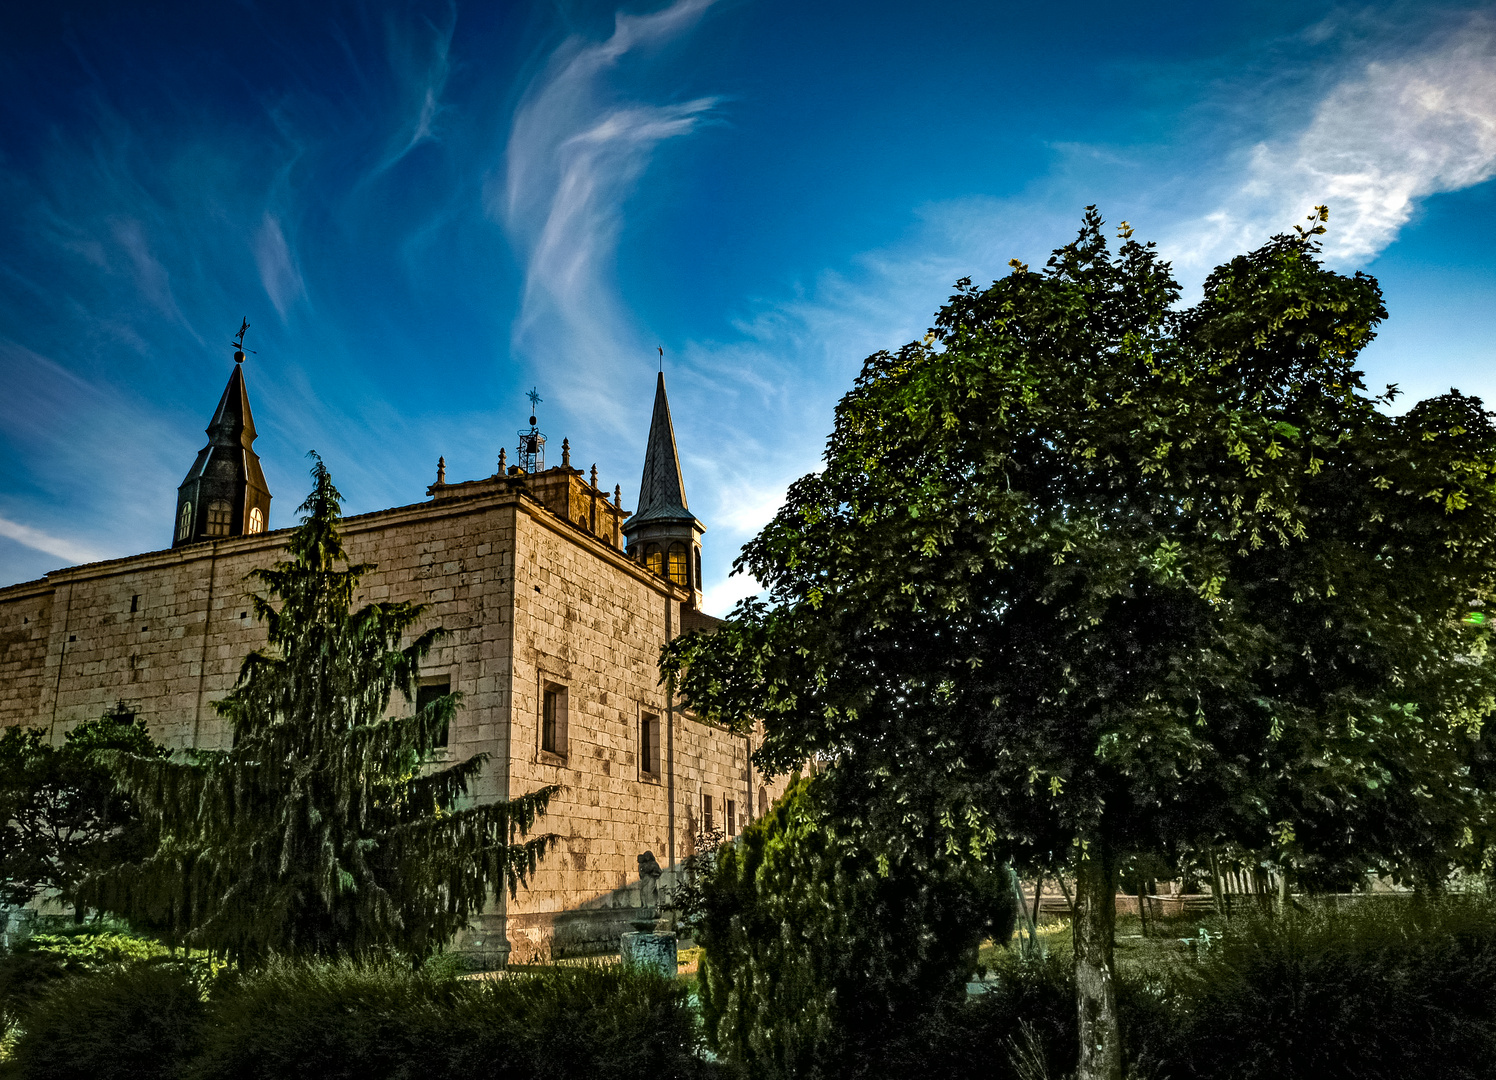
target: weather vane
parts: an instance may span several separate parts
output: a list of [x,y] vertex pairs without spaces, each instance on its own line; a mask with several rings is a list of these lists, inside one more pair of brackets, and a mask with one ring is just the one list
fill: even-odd
[[537,427],[537,419],[534,413],[536,406],[543,400],[535,387],[525,395],[530,401],[533,413],[529,418],[530,428],[519,431],[518,460],[519,467],[525,472],[532,473],[542,471],[545,466],[544,450],[546,437]]
[[231,344],[235,350],[234,358],[236,363],[243,363],[245,358],[245,351],[253,353],[253,350],[245,350],[243,343],[245,334],[250,327],[247,317],[243,319],[241,327],[237,334],[235,339]]

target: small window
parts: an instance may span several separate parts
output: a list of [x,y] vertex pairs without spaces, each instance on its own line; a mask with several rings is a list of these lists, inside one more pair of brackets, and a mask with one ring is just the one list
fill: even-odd
[[246,531],[249,534],[257,534],[263,532],[265,528],[265,521],[263,511],[258,507],[254,507],[250,509],[247,520]]
[[737,830],[736,805],[735,800],[726,800],[725,809],[725,821],[724,825],[727,835],[735,835]]
[[190,537],[192,528],[192,505],[190,501],[186,501],[182,505],[179,517],[177,540],[184,540]]
[[544,685],[541,722],[541,751],[559,756],[566,755],[567,733],[567,689],[560,685],[548,683]]
[[701,590],[702,575],[701,552],[697,547],[694,552],[695,574],[695,589]]
[[703,819],[703,833],[710,833],[714,830],[713,800],[710,794],[703,793],[702,799]]
[[661,549],[656,544],[647,544],[644,550],[644,560],[646,568],[653,574],[662,575],[664,571]]
[[232,512],[229,502],[216,498],[208,503],[207,536],[225,536],[229,535],[231,524]]
[[138,609],[139,594],[132,595],[130,610],[131,613],[136,613]]
[[685,545],[679,542],[675,542],[669,545],[668,560],[669,578],[675,583],[683,586],[688,584],[687,554]]
[[[450,694],[450,678],[443,678],[424,682],[417,687],[416,708],[419,713],[440,698]],[[448,747],[449,738],[449,724],[443,724],[433,744],[434,748]]]
[[648,776],[657,777],[660,772],[660,723],[658,714],[642,713],[640,721],[639,757],[641,771]]
[[758,790],[758,809],[759,817],[768,813],[768,797],[766,787],[760,786]]

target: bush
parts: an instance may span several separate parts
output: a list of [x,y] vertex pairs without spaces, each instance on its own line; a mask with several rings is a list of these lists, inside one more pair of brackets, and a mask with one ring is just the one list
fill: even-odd
[[446,979],[398,966],[278,963],[248,977],[211,1007],[206,1051],[184,1074],[195,1080],[273,1080],[358,1078],[364,1080],[526,1078],[535,1080],[691,1077],[704,1068],[694,1053],[697,1039],[685,987],[652,974],[611,966],[589,966],[483,979]]
[[1232,920],[1222,940],[1177,985],[1180,1024],[1155,1027],[1152,1044],[1138,1049],[1161,1077],[1249,1080],[1260,1077],[1316,1080],[1438,1077],[1442,1080],[1490,1078],[1496,1057],[1496,907],[1489,900],[1456,897],[1443,900],[1367,899],[1341,910],[1328,905],[1276,917],[1256,913]]
[[[7,1033],[16,1028],[25,1014],[46,989],[65,977],[96,974],[115,970],[121,965],[170,956],[172,951],[156,940],[132,934],[123,924],[105,921],[76,924],[70,920],[31,935],[0,955],[0,1024]],[[205,983],[210,974],[207,960],[189,961],[202,969],[196,973],[200,983]]]
[[715,869],[701,882],[701,1002],[708,1044],[723,1057],[765,1079],[886,1074],[889,1048],[916,1035],[940,1009],[964,998],[964,980],[975,967],[977,946],[985,935],[1010,937],[1016,912],[1006,869],[929,856],[919,872],[897,865],[881,868],[873,853],[828,828],[814,780],[801,780],[763,817],[719,853]]
[[24,1016],[23,1031],[14,1046],[7,1073],[28,1080],[154,1080],[171,1076],[201,1048],[204,1007],[197,972],[187,965],[167,959],[120,965],[101,973],[66,977],[43,992]]

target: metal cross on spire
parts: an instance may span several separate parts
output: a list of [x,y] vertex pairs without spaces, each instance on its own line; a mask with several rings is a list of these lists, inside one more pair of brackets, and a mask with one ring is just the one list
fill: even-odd
[[533,412],[538,404],[543,401],[536,388],[532,388],[525,396],[530,400]]

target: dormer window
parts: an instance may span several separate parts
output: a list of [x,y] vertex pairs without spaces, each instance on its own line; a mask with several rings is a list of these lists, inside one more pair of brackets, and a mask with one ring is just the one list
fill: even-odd
[[180,511],[177,538],[178,542],[190,538],[192,527],[192,503],[188,501],[183,503]]
[[265,531],[265,524],[263,512],[259,507],[254,507],[250,509],[247,519],[246,532],[249,534],[257,534]]
[[225,536],[229,535],[231,525],[232,513],[230,505],[226,500],[216,499],[209,502],[208,507],[206,534],[210,536]]

